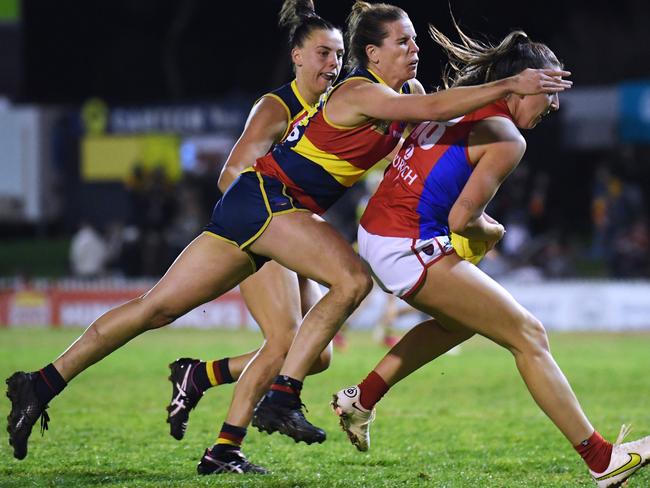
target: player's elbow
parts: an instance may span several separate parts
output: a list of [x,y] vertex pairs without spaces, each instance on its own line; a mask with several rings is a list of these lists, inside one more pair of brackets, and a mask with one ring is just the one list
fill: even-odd
[[241,169],[233,167],[233,165],[226,165],[221,173],[217,184],[220,191],[221,191],[223,194],[237,177],[241,171]]

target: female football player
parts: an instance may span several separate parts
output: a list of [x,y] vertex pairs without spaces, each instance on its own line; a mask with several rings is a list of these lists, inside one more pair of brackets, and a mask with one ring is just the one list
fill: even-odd
[[319,216],[370,167],[391,152],[398,144],[405,124],[390,121],[449,120],[511,94],[556,93],[572,85],[559,77],[570,74],[558,69],[528,70],[504,79],[479,86],[460,87],[426,95],[417,82],[408,83],[417,74],[418,50],[413,27],[405,11],[391,5],[356,3],[352,17],[351,50],[358,65],[306,125],[297,125],[284,141],[238,176],[215,206],[212,217],[204,232],[188,245],[157,284],[144,295],[103,314],[54,362],[33,373],[16,372],[8,381],[8,394],[12,402],[8,430],[15,457],[22,459],[26,456],[28,439],[35,421],[46,414],[47,403],[81,372],[143,332],[164,326],[188,311],[227,292],[259,269],[262,264],[271,259],[301,275],[326,285],[330,290],[307,313],[288,353],[283,369],[257,411],[258,427],[271,431],[277,430],[309,443],[324,441],[324,432],[311,425],[303,416],[299,396],[303,379],[343,322],[371,289],[371,279],[359,258],[341,236]]
[[[251,313],[263,332],[265,340],[260,350],[239,356],[206,362],[182,357],[171,364],[172,399],[167,409],[171,435],[179,440],[183,438],[191,412],[208,388],[221,384],[236,382],[232,403],[215,445],[204,454],[198,468],[201,474],[228,472],[263,472],[262,468],[247,461],[240,449],[255,406],[278,372],[302,318],[322,295],[319,286],[272,261],[265,264],[260,271],[240,284],[240,291]],[[292,63],[296,74],[293,81],[261,97],[254,105],[243,133],[231,151],[219,181],[219,189],[224,193],[246,165],[267,153],[273,145],[283,140],[314,108],[319,98],[333,83],[341,69],[344,49],[343,38],[340,30],[316,14],[312,0],[285,0],[280,13],[279,26],[288,28]],[[312,368],[311,373],[319,372],[327,368],[331,354],[331,346],[326,348]]]
[[[485,214],[485,209],[503,181],[517,166],[527,145],[518,129],[532,129],[548,114],[559,109],[558,93],[527,96],[509,95],[465,116],[444,122],[423,122],[413,128],[369,204],[361,220],[358,232],[359,254],[368,262],[380,286],[401,298],[417,309],[435,318],[414,328],[393,348],[360,384],[340,391],[334,396],[333,407],[350,439],[362,451],[368,449],[370,424],[374,418],[374,406],[390,387],[426,363],[478,332],[512,352],[517,367],[535,401],[584,459],[599,487],[618,485],[650,459],[650,437],[634,442],[613,445],[602,438],[584,414],[569,384],[550,352],[547,336],[542,324],[503,288],[475,266],[459,257],[450,245],[450,231],[472,240],[486,242],[489,249],[504,236],[504,227]],[[431,26],[432,37],[447,53],[451,62],[445,77],[445,86],[470,86],[502,79],[527,68],[562,69],[559,61],[546,45],[532,41],[521,31],[512,32],[497,46],[489,46],[469,38],[456,26],[463,44],[455,44]]]
[[[514,78],[505,78],[482,86],[462,87],[427,95],[415,78],[419,52],[412,23],[403,9],[387,4],[372,4],[356,1],[348,22],[349,50],[351,71],[348,77],[330,90],[307,126],[296,128],[286,141],[256,163],[257,172],[282,183],[303,207],[309,208],[313,214],[297,214],[289,230],[288,220],[281,226],[279,220],[275,228],[286,230],[281,233],[269,228],[250,248],[261,253],[274,253],[274,258],[284,262],[295,257],[299,248],[301,257],[296,263],[302,269],[313,268],[305,249],[328,255],[327,270],[318,266],[319,279],[330,286],[329,292],[308,314],[296,336],[278,377],[256,409],[252,425],[268,432],[277,431],[306,442],[323,442],[326,433],[307,422],[302,413],[299,393],[307,370],[347,317],[369,290],[370,282],[348,246],[335,245],[339,240],[327,225],[313,218],[327,208],[366,171],[395,148],[407,122],[421,121],[434,111],[443,120],[455,117],[501,98],[499,84],[512,82],[518,76],[533,77],[543,85],[521,94],[558,91],[568,86],[558,77],[566,73],[560,70],[525,71]],[[289,235],[296,235],[295,247],[287,248],[287,254],[277,254],[278,248]],[[349,275],[344,281],[333,283],[331,272],[339,274],[341,265]],[[317,241],[307,237],[308,227],[321,237]],[[294,223],[303,229],[298,235]],[[503,96],[514,91],[505,88]],[[245,174],[249,180],[255,176]]]

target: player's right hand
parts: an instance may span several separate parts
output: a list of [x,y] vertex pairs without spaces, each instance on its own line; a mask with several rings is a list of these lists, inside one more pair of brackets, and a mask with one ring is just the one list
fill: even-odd
[[573,81],[563,79],[563,77],[571,76],[571,72],[556,68],[537,69],[529,68],[510,78],[512,82],[511,92],[520,95],[533,95],[543,93],[555,93],[563,91],[572,87]]

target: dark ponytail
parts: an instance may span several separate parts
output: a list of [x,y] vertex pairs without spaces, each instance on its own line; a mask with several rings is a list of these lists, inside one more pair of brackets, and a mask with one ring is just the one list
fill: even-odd
[[289,32],[288,38],[290,49],[297,47],[302,47],[305,41],[311,34],[315,30],[339,30],[333,24],[316,14],[314,4],[312,0],[285,0],[280,11],[278,25],[283,28],[288,28]]

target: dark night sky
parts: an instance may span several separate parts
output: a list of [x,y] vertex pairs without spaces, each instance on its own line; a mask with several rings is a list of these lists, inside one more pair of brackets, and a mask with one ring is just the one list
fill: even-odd
[[[23,66],[19,100],[56,103],[81,101],[95,94],[113,102],[158,102],[212,98],[236,92],[255,94],[284,82],[291,76],[284,35],[275,25],[281,0],[252,0],[248,2],[228,2],[217,0],[65,0],[58,2],[25,0],[23,12]],[[574,73],[575,86],[612,83],[628,78],[650,77],[650,3],[646,0],[544,2],[533,8],[531,2],[450,0],[454,14],[470,35],[485,33],[496,40],[514,28],[523,28],[533,38],[547,43]],[[426,23],[433,22],[447,34],[452,34],[447,1],[396,0],[410,15],[420,36],[421,62],[418,77],[426,87],[437,84],[442,63],[440,52],[426,36]],[[317,9],[322,16],[340,25],[344,24],[352,0],[316,0]]]

